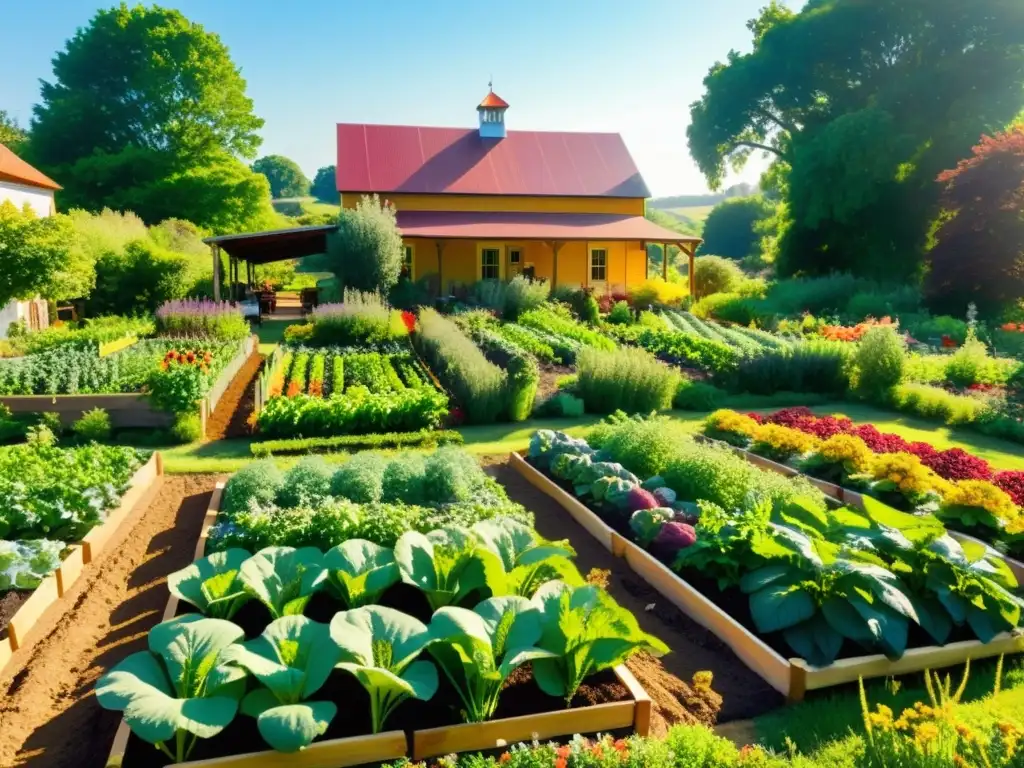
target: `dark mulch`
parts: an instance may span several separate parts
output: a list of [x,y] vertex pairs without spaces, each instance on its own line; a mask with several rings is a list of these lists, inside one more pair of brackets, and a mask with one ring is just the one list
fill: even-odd
[[28,599],[32,595],[32,590],[13,590],[3,594],[0,598],[0,640],[4,640],[8,637],[9,631],[9,623],[18,610]]

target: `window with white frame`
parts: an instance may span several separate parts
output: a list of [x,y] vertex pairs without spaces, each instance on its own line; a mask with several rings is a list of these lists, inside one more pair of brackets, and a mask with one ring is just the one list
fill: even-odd
[[603,249],[592,249],[590,252],[591,259],[590,270],[590,282],[605,282],[607,277],[607,250]]
[[500,279],[500,249],[496,248],[483,248],[481,251],[481,279]]
[[521,264],[522,258],[522,249],[518,248],[513,248],[509,250],[509,263],[513,265],[517,265]]

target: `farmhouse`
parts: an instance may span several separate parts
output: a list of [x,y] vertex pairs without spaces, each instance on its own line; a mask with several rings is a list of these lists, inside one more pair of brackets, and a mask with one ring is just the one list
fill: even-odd
[[[54,191],[61,188],[57,183],[20,158],[4,145],[0,143],[0,203],[8,201],[20,209],[27,205],[41,218],[55,213]],[[28,301],[13,300],[0,308],[0,338],[6,338],[11,323],[23,321],[29,330],[38,330],[48,326],[47,302],[36,299]]]
[[376,193],[394,204],[405,245],[407,266],[415,279],[436,273],[442,290],[483,279],[508,279],[521,272],[550,281],[553,285],[588,286],[600,293],[619,292],[648,278],[647,243],[676,244],[692,257],[700,240],[664,229],[644,218],[644,204],[649,192],[620,134],[506,130],[505,116],[510,105],[491,90],[477,107],[479,123],[477,129],[358,124],[338,124],[337,185],[343,207],[354,207],[363,195]]

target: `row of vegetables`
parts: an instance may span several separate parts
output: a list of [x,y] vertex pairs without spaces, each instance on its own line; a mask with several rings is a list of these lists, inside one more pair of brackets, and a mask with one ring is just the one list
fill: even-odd
[[898,659],[909,647],[974,637],[984,642],[1020,626],[1022,602],[1015,577],[998,554],[982,545],[958,543],[935,516],[907,514],[868,497],[863,510],[830,508],[822,495],[801,479],[789,479],[752,466],[726,448],[695,442],[667,420],[619,418],[595,430],[589,442],[546,430],[533,435],[528,460],[570,490],[614,528],[644,546],[717,605],[780,650],[789,651],[821,667],[841,657],[877,652]]
[[947,525],[979,537],[1018,557],[1024,552],[1024,471],[995,471],[987,461],[958,448],[939,451],[928,443],[907,441],[894,434],[881,433],[871,425],[856,425],[844,416],[817,416],[804,408],[790,408],[764,416],[720,409],[708,417],[703,428],[706,435],[790,466],[810,476],[877,497],[884,502],[905,511],[935,514]]
[[[598,587],[586,584],[570,559],[576,554],[566,542],[546,542],[529,526],[510,518],[495,518],[466,527],[451,525],[426,533],[407,531],[390,548],[366,539],[348,539],[325,552],[315,548],[267,547],[255,553],[231,548],[211,555],[168,577],[170,592],[196,610],[156,626],[149,635],[149,649],[128,657],[98,681],[96,691],[100,705],[121,712],[135,736],[158,747],[174,763],[188,759],[198,741],[216,738],[238,715],[254,719],[261,737],[274,750],[293,753],[326,733],[341,708],[347,714],[369,710],[371,732],[380,733],[395,710],[408,699],[432,700],[443,685],[457,693],[462,720],[481,723],[494,716],[506,679],[527,662],[538,688],[560,706],[567,706],[586,677],[619,664],[640,649],[662,655],[669,649],[639,628],[635,618]],[[349,675],[366,691],[366,701],[332,700],[328,682]],[[337,610],[326,623],[305,616],[315,595],[325,596]],[[402,587],[418,592],[419,602],[399,597],[406,611],[387,604]],[[249,605],[257,607],[256,622],[240,620]]]

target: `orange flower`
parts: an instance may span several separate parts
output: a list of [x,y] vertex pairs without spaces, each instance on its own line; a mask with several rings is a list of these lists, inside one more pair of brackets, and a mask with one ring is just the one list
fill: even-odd
[[562,757],[558,757],[553,764],[553,768],[567,768],[567,760]]
[[628,748],[626,742],[622,739],[617,739],[613,744],[613,748],[617,751],[623,754],[627,752]]
[[511,761],[511,756],[509,752],[504,752],[500,757],[498,762],[502,765],[506,764]]
[[602,745],[599,743],[594,745],[591,749],[591,753],[594,757],[599,758],[603,757],[603,752]]
[[571,752],[570,748],[567,746],[562,746],[557,750],[556,755],[560,758],[566,759],[570,756]]

